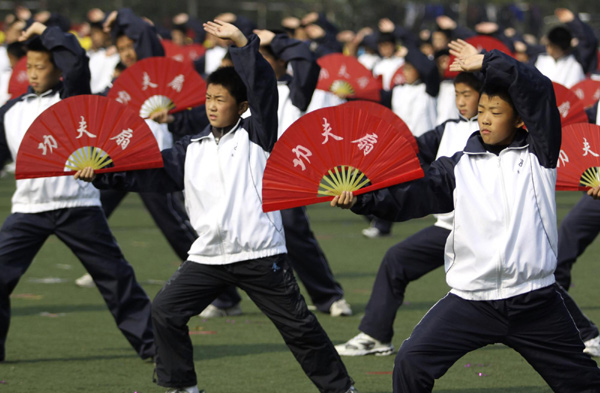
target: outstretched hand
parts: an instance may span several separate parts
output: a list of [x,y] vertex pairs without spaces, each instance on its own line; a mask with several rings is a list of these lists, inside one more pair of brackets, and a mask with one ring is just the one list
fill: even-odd
[[334,197],[334,199],[330,202],[331,207],[339,207],[343,209],[349,209],[353,207],[357,201],[357,197],[353,195],[352,191],[344,191],[339,195]]
[[600,186],[595,186],[597,187],[591,188],[590,190],[586,193],[594,199],[600,199]]
[[452,72],[472,72],[481,70],[483,63],[484,55],[479,53],[476,47],[460,39],[449,43],[450,53],[456,58],[449,68]]
[[248,41],[244,34],[234,25],[217,19],[213,21],[209,21],[203,24],[204,30],[209,33],[219,38],[231,40],[237,47],[242,47],[246,45]]
[[34,22],[28,29],[22,32],[20,38],[19,36],[19,41],[23,42],[35,36],[38,36],[43,34],[47,27],[43,24],[39,22]]
[[74,179],[77,180],[81,180],[87,182],[92,182],[95,178],[96,176],[93,168],[91,167],[87,167],[83,169],[78,171],[74,174]]
[[262,46],[266,46],[271,44],[273,39],[274,39],[276,34],[273,32],[269,30],[263,30],[255,29],[253,32],[257,35],[260,41],[260,45]]

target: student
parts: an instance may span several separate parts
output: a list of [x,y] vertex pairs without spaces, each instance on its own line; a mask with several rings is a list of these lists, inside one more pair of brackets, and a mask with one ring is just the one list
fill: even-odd
[[[592,28],[580,20],[577,16],[567,9],[559,8],[555,12],[560,21],[564,24],[553,28],[547,34],[546,54],[540,54],[535,63],[540,72],[552,80],[569,88],[585,78],[586,73],[592,72],[597,64],[597,54],[598,40]],[[574,36],[579,40],[578,46],[572,48],[571,42]]]
[[[267,157],[277,138],[277,115],[278,99],[275,76],[272,69],[258,51],[259,41],[256,35],[246,38],[234,25],[215,20],[204,25],[207,32],[223,39],[230,39],[236,46],[230,50],[235,69],[228,67],[217,70],[208,78],[206,109],[211,125],[195,136],[184,137],[170,149],[163,151],[164,168],[160,169],[99,175],[93,183],[98,186],[134,190],[159,190],[163,192],[185,189],[187,207],[193,224],[200,235],[189,250],[189,257],[156,296],[153,305],[153,319],[157,342],[156,371],[159,385],[172,388],[168,391],[198,392],[194,368],[193,350],[188,333],[187,321],[211,303],[222,289],[232,284],[242,288],[274,323],[307,375],[322,392],[351,392],[356,391],[338,354],[314,315],[309,312],[285,257],[286,250],[280,212],[263,213],[260,198],[261,183]],[[89,168],[76,174],[78,178],[93,179],[93,170]],[[249,105],[252,114],[249,118],[240,119]]]
[[111,86],[114,70],[120,59],[115,47],[111,45],[110,35],[104,31],[103,23],[104,14],[102,13],[97,16],[102,19],[89,21],[90,31],[91,46],[87,53],[89,59],[89,63],[91,75],[91,90],[92,94],[98,94],[102,93]]
[[[99,192],[89,185],[65,176],[34,179],[17,180],[15,192],[12,199],[12,211],[0,230],[0,334],[0,361],[5,359],[5,343],[10,321],[10,301],[9,296],[48,237],[53,233],[70,248],[94,279],[118,326],[141,358],[151,358],[155,355],[150,316],[150,300],[136,280],[133,269],[124,258],[111,232],[100,206]],[[34,36],[28,43],[27,62],[30,87],[27,93],[10,101],[0,109],[0,169],[8,158],[15,158],[25,133],[37,116],[52,105],[67,97],[90,93],[89,70],[85,52],[72,34],[64,34],[56,27],[46,27],[36,21],[23,33],[22,41]]]
[[[277,88],[279,101],[278,112],[278,139],[291,124],[301,117],[308,106],[318,81],[320,68],[306,43],[290,38],[285,34],[279,34],[266,30],[255,30],[260,40],[260,52],[274,70],[277,80]],[[353,315],[350,306],[344,298],[344,292],[341,286],[335,279],[328,262],[311,229],[305,206],[282,210],[281,212],[289,261],[294,271],[306,289],[315,307],[320,311],[335,317]],[[234,291],[228,290],[225,296],[221,296],[201,313],[199,317],[220,317],[232,315],[240,310],[239,303],[242,298],[233,296]],[[289,66],[292,70],[292,76],[287,71]]]
[[372,71],[375,77],[382,75],[383,90],[391,90],[393,87],[392,79],[397,70],[404,64],[404,59],[396,55],[396,38],[393,33],[395,26],[391,20],[384,18],[379,21],[379,32],[377,40],[377,46],[381,59],[373,66]]
[[[111,32],[122,64],[129,68],[140,60],[155,56],[164,56],[164,50],[156,34],[154,27],[135,15],[130,9],[125,8],[118,11],[113,11],[106,19],[104,26],[106,32]],[[184,207],[180,193],[139,193],[144,205],[180,260],[183,261],[187,259],[187,252],[197,236],[190,223]],[[173,143],[173,137],[166,124],[160,124],[150,119],[145,119],[156,139],[160,150],[170,148]],[[101,190],[101,196],[102,206],[107,217],[111,216],[114,211],[126,196],[127,192],[112,190]],[[81,287],[91,287],[95,285],[90,275],[84,275],[76,280],[76,284]]]
[[441,157],[430,166],[423,179],[354,197],[347,191],[330,202],[360,214],[371,213],[399,221],[454,210],[454,226],[446,242],[445,255],[446,279],[452,290],[431,308],[401,347],[395,360],[394,377],[394,392],[431,392],[435,381],[466,353],[493,343],[503,343],[519,352],[556,392],[591,392],[600,390],[600,369],[583,351],[583,343],[556,287],[553,273],[556,266],[557,241],[555,195],[556,165],[560,148],[560,118],[550,81],[533,68],[523,64],[496,50],[481,56],[474,47],[463,41],[450,43],[458,59],[451,68],[456,71],[483,71],[485,78],[478,109],[480,132],[469,139],[465,148],[451,157]]

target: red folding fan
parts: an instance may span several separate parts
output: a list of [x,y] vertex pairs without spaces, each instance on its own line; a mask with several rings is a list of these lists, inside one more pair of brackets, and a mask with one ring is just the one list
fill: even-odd
[[[480,52],[485,49],[485,50],[490,51],[495,49],[514,57],[514,53],[501,41],[495,38],[489,36],[481,35],[477,35],[464,40],[475,47]],[[448,70],[450,66],[454,61],[456,56],[450,55],[447,67],[443,76],[447,79],[455,78],[458,74],[458,72]]]
[[165,51],[165,56],[181,62],[188,61],[193,61],[197,59],[202,56],[206,52],[206,48],[202,45],[197,43],[186,45],[179,45],[170,40],[164,39],[160,41]]
[[401,65],[395,72],[392,78],[391,83],[392,86],[402,85],[406,83],[406,79],[404,75],[404,65]]
[[588,122],[583,103],[573,92],[564,86],[552,81],[556,98],[556,102],[561,116],[561,123],[562,127],[571,124]]
[[8,88],[8,92],[11,98],[15,98],[27,92],[28,87],[29,83],[27,72],[27,68],[26,64],[27,60],[26,55],[15,64],[11,76],[9,80]]
[[292,124],[278,141],[267,162],[263,180],[263,208],[265,212],[284,209],[332,200],[334,196],[346,190],[359,194],[423,177],[423,173],[414,149],[407,140],[388,123],[365,110],[347,106],[336,106],[317,110],[305,115]]
[[354,57],[336,53],[321,57],[317,61],[321,68],[317,89],[330,91],[343,98],[351,98],[364,99],[376,101],[380,101],[380,91],[382,88],[382,79],[374,77],[371,72]]
[[584,80],[576,84],[569,89],[574,92],[577,97],[582,101],[584,108],[590,107],[600,100],[600,80],[584,79]]
[[399,132],[413,148],[416,154],[418,151],[418,145],[416,140],[409,128],[403,120],[391,110],[383,105],[367,101],[350,101],[341,105],[343,106],[352,107],[365,110],[372,115],[380,118],[391,125],[395,131]]
[[126,69],[115,81],[107,96],[135,109],[142,118],[148,118],[153,112],[170,108],[170,112],[177,112],[191,107],[200,105],[205,102],[206,84],[202,78],[193,68],[189,62],[180,62],[164,57],[152,57],[137,62],[132,66]]
[[106,97],[94,95],[80,95],[60,101],[46,110],[36,118],[25,134],[17,154],[15,175],[16,179],[69,175],[86,167],[93,167],[97,173],[163,167],[162,157],[155,138],[145,121],[133,110]]
[[579,123],[569,125],[563,128],[561,149],[557,166],[557,177],[556,190],[586,190],[592,187],[600,186],[600,126],[587,123]]

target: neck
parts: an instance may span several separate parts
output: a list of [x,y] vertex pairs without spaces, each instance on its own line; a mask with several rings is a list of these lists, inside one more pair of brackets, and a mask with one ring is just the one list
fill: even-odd
[[221,138],[226,134],[232,130],[235,125],[235,124],[232,125],[220,128],[212,126],[211,127],[211,131],[217,142],[218,143]]

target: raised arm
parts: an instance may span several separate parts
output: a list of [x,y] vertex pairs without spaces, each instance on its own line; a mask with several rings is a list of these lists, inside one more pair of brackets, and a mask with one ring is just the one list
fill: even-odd
[[145,58],[165,55],[164,49],[158,37],[155,27],[136,15],[130,8],[124,8],[117,11],[113,11],[107,18],[105,24],[105,30],[111,32],[114,40],[119,34],[124,34],[135,42],[135,49],[137,60],[141,60]]
[[292,104],[304,112],[310,103],[314,91],[317,85],[320,71],[320,67],[317,63],[314,55],[310,50],[309,46],[304,42],[290,38],[285,34],[277,34],[273,38],[270,44],[273,51],[276,56],[292,66],[293,78],[289,86]]
[[593,29],[587,24],[582,21],[577,15],[566,9],[558,9],[554,12],[559,18],[559,20],[564,21],[573,34],[574,37],[578,39],[578,44],[574,49],[574,53],[575,57],[582,67],[585,73],[588,74],[595,71],[598,65],[598,39],[595,34]]

